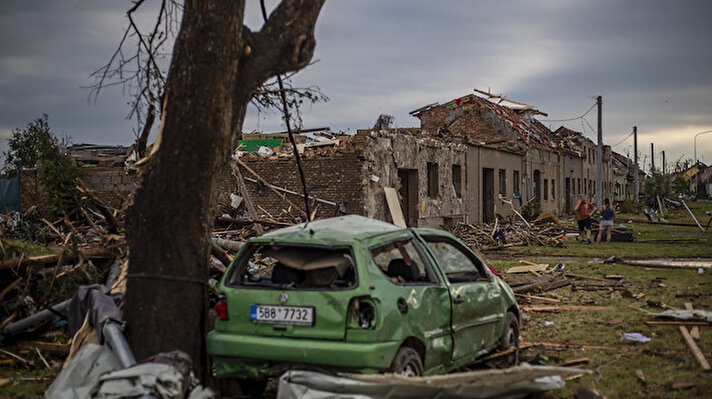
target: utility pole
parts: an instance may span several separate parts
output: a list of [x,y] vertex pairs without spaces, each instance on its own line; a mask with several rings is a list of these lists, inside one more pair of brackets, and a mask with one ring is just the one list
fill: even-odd
[[662,151],[662,173],[664,177],[666,173],[666,162],[665,151]]
[[654,143],[651,143],[651,175],[655,170],[654,153]]
[[598,136],[597,159],[597,167],[596,194],[596,206],[600,208],[603,204],[602,201],[603,157],[603,150],[602,127],[602,97],[597,95],[598,119]]
[[637,202],[639,198],[639,182],[638,161],[638,157],[637,134],[637,126],[633,126],[634,144],[634,202]]

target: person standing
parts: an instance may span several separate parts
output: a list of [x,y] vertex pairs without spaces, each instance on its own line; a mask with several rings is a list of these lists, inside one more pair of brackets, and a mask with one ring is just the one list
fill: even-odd
[[591,229],[592,221],[591,216],[597,207],[587,200],[586,195],[581,195],[579,202],[576,205],[574,209],[577,213],[578,219],[578,226],[582,243],[591,244]]
[[600,243],[604,230],[607,234],[606,242],[609,243],[610,242],[613,228],[614,212],[613,208],[611,207],[610,202],[607,197],[604,201],[604,205],[600,212],[601,218],[599,226],[599,230],[596,241]]

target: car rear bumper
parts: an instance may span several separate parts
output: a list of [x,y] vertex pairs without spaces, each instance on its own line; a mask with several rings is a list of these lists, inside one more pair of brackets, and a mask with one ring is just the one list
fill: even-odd
[[213,356],[217,378],[232,377],[245,378],[265,376],[278,374],[284,365],[309,365],[362,372],[375,372],[386,370],[391,364],[400,345],[398,341],[367,343],[353,343],[338,341],[317,340],[256,336],[212,331],[208,334],[207,343],[208,352]]

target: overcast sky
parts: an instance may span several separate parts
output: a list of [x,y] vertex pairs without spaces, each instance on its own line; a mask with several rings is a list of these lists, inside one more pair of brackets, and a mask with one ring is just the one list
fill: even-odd
[[[656,144],[656,165],[663,149],[669,162],[693,157],[693,138],[696,133],[712,129],[712,2],[651,0],[625,1],[483,1],[327,0],[317,24],[316,63],[295,77],[296,85],[318,85],[331,101],[303,109],[304,128],[328,126],[336,130],[351,131],[372,126],[380,113],[392,114],[398,127],[418,126],[418,121],[407,113],[431,102],[445,102],[482,88],[537,107],[553,120],[577,117],[589,108],[595,95],[603,95],[603,131],[606,144],[617,144],[638,125],[640,154],[649,162],[651,141]],[[96,101],[89,101],[90,73],[108,61],[127,23],[125,12],[132,4],[127,0],[1,0],[0,11],[0,149],[6,151],[6,139],[13,128],[21,128],[46,112],[55,133],[71,136],[74,143],[132,144],[136,123],[127,119],[129,98],[120,87],[105,89]],[[282,131],[279,114],[259,115],[250,111],[243,130]],[[586,118],[562,123],[595,139],[586,121],[595,129],[597,116],[593,110]],[[712,133],[698,137],[698,158],[712,164]],[[257,0],[248,0],[248,25],[257,31],[260,25]],[[624,154],[632,151],[632,137],[613,149]],[[555,130],[562,122],[544,122]]]

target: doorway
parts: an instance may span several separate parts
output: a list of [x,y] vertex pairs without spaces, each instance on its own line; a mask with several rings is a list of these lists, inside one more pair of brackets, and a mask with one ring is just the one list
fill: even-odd
[[400,182],[399,195],[402,201],[401,206],[406,224],[409,227],[417,227],[418,217],[418,173],[417,169],[398,169],[398,177]]
[[494,169],[490,168],[482,168],[482,221],[485,223],[490,223],[494,221]]
[[571,212],[571,204],[570,200],[571,188],[571,179],[567,177],[565,180],[565,210],[566,214],[570,214]]

